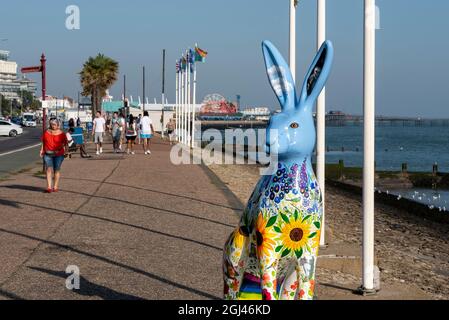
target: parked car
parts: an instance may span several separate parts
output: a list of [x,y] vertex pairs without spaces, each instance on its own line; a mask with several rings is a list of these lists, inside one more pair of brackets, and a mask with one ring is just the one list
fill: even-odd
[[21,124],[22,126],[22,118],[20,117],[13,117],[11,120],[11,122],[15,124],[20,126]]
[[0,120],[0,136],[7,136],[14,137],[23,133],[23,130],[21,126],[15,124],[8,121],[2,120]]

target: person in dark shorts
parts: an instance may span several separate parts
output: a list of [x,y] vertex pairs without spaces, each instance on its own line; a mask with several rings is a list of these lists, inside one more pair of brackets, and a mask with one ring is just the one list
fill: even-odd
[[60,128],[60,124],[56,118],[51,118],[49,122],[50,125],[41,138],[42,144],[40,151],[40,155],[44,160],[46,168],[47,188],[45,193],[58,192],[59,188],[60,172],[62,163],[65,157],[68,153],[67,138],[65,133]]
[[125,134],[127,142],[127,154],[131,154],[133,155],[136,153],[133,151],[133,147],[137,136],[136,124],[133,116],[132,113],[129,117],[129,120],[126,126],[126,132]]

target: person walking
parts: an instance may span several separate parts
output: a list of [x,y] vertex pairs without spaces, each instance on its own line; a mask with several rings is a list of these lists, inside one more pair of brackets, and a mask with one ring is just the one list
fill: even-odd
[[141,128],[140,135],[143,140],[143,147],[145,154],[146,155],[147,155],[151,154],[150,147],[150,140],[153,136],[154,130],[151,118],[150,119],[148,111],[144,111],[144,115],[141,121],[141,125],[140,126]]
[[119,153],[120,151],[120,147],[119,149],[121,136],[122,131],[120,130],[121,128],[120,120],[118,114],[118,112],[114,112],[113,117],[111,121],[111,132],[113,143],[113,148],[115,153]]
[[101,116],[101,112],[99,110],[96,114],[96,117],[93,122],[94,142],[96,145],[96,155],[100,155],[103,151],[102,147],[103,139],[104,134],[106,130],[105,119]]
[[141,126],[140,126],[142,118],[142,114],[139,114],[137,120],[136,120],[137,136],[137,144],[141,145],[141,138],[140,136]]
[[126,122],[125,117],[121,111],[118,121],[120,134],[119,145],[119,151],[122,151],[122,145],[124,142],[125,136],[125,132]]
[[56,118],[51,118],[49,122],[49,127],[41,137],[42,143],[40,151],[40,157],[44,159],[46,170],[46,174],[47,186],[46,193],[57,192],[59,191],[60,172],[62,163],[65,157],[68,153],[67,138],[65,133],[60,128],[60,124]]
[[132,114],[129,116],[129,120],[126,126],[126,130],[127,150],[127,154],[131,154],[134,155],[135,153],[133,149],[133,148],[137,135],[136,125],[135,120]]
[[170,145],[172,145],[173,141],[174,132],[176,125],[175,119],[171,118],[170,119],[166,126],[167,130],[167,135],[168,133]]

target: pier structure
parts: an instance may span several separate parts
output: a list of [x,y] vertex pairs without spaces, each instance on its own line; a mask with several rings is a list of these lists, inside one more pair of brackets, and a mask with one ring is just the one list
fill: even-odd
[[[375,121],[377,126],[393,126],[416,127],[426,127],[449,126],[449,119],[437,119],[414,117],[406,117],[384,116],[376,116]],[[342,113],[328,113],[326,116],[326,126],[359,126],[363,125],[363,115],[350,115]]]

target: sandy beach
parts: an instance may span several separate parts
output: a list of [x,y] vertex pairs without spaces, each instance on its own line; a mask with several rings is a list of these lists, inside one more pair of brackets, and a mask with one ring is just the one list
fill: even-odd
[[[432,299],[449,299],[449,225],[427,220],[385,204],[376,202],[375,221],[375,230],[376,234],[375,243],[376,256],[381,274],[381,285],[399,286],[404,285],[410,286],[422,291]],[[342,245],[349,244],[361,246],[362,232],[362,223],[361,196],[327,185],[326,194],[326,222],[329,229],[327,241],[335,245]],[[209,167],[227,186],[244,205],[259,178],[259,168],[254,165],[213,165]],[[361,282],[360,278],[352,274],[332,273],[327,270],[318,268],[317,273],[318,283],[337,279],[340,284],[348,283]]]

